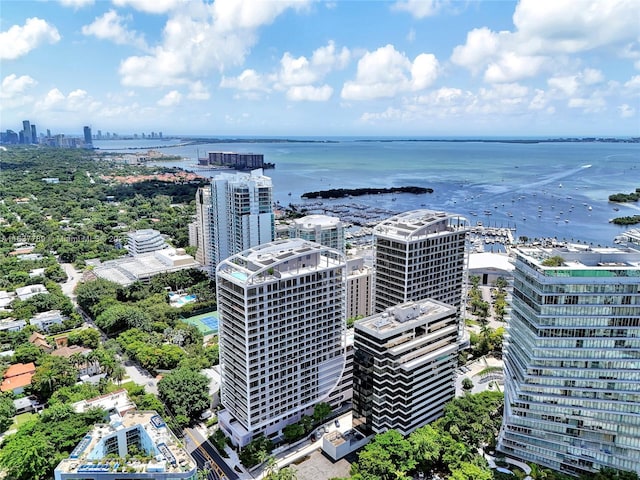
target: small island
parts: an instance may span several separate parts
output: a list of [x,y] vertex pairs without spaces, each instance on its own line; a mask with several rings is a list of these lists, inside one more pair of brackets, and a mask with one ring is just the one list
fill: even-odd
[[[623,193],[619,193],[613,194],[609,196],[609,201],[619,203],[627,203],[638,202],[640,199],[640,188],[636,188],[635,191],[628,194]],[[618,217],[611,220],[609,222],[618,225],[626,226],[631,225],[635,225],[640,223],[640,215],[634,215],[632,216]],[[618,210],[616,207],[614,210]]]
[[301,195],[302,198],[321,198],[325,199],[332,198],[340,198],[378,194],[388,194],[407,193],[418,194],[433,193],[433,188],[428,188],[412,186],[407,186],[405,187],[379,188],[335,189],[311,192],[307,192]]

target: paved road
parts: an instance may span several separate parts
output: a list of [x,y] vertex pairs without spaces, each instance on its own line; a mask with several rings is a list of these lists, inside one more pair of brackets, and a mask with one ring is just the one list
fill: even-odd
[[72,264],[68,263],[62,263],[61,266],[65,272],[67,276],[67,281],[61,284],[61,288],[63,293],[70,298],[73,304],[76,305],[76,298],[73,292],[77,284],[81,280],[82,273],[77,271]]
[[129,379],[138,385],[144,386],[146,393],[158,394],[157,385],[157,379],[136,363],[132,361],[128,361],[123,364]]
[[210,471],[207,477],[210,480],[239,480],[239,475],[228,466],[208,440],[204,439],[198,431],[190,428],[186,428],[184,438],[187,450],[195,459],[199,469],[208,468]]

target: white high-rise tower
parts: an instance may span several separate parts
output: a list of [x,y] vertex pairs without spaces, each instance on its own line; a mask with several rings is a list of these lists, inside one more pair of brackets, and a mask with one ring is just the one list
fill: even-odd
[[459,215],[427,210],[416,210],[400,214],[378,224],[373,231],[375,252],[374,301],[374,311],[381,312],[390,307],[412,301],[417,301],[429,298],[443,302],[460,309],[463,300],[466,278],[468,221]]
[[263,175],[262,168],[246,173],[239,173],[233,174],[223,173],[212,178],[211,185],[210,234],[210,251],[212,268],[216,267],[220,262],[233,255],[251,247],[272,241],[275,237],[275,220],[272,203],[272,183],[270,178]]
[[300,238],[267,243],[237,254],[221,262],[216,271],[217,292],[220,327],[221,402],[226,409],[219,413],[220,426],[237,445],[244,446],[257,434],[275,436],[287,425],[298,421],[303,414],[311,413],[314,405],[325,400],[338,384],[345,366],[346,294],[346,261],[344,253]]

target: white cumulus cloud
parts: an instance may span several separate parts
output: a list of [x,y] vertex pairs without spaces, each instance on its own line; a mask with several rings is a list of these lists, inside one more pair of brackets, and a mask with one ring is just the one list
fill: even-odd
[[80,8],[94,4],[94,0],[60,0],[61,5],[62,5],[66,7],[72,7],[77,9]]
[[9,76],[4,77],[0,86],[0,98],[5,99],[10,99],[22,94],[29,88],[36,85],[38,81],[27,75],[18,76],[14,74],[7,75]]
[[157,102],[158,105],[164,107],[171,107],[180,104],[182,96],[177,90],[173,90],[169,92],[162,98]]
[[621,118],[627,118],[631,117],[635,115],[635,109],[629,105],[627,104],[623,104],[618,107],[618,111]]
[[100,39],[113,41],[114,43],[122,45],[131,45],[141,49],[146,50],[147,46],[143,36],[134,31],[129,31],[123,23],[130,19],[119,16],[115,10],[110,10],[102,16],[95,19],[93,23],[82,27],[82,34],[89,36],[94,36]]
[[579,84],[576,75],[572,75],[568,76],[559,76],[550,78],[547,82],[549,86],[562,92],[566,95],[571,96],[575,94],[579,88]]
[[227,88],[231,88],[243,91],[269,91],[269,88],[267,84],[267,80],[253,69],[246,69],[241,74],[236,77],[227,77],[223,76],[219,87]]
[[28,94],[29,90],[39,82],[27,75],[18,76],[14,74],[10,74],[3,78],[2,82],[0,85],[0,110],[4,110],[19,107],[30,103],[34,100],[32,96]]
[[222,71],[232,66],[242,65],[244,58],[257,41],[259,28],[272,22],[279,15],[287,9],[304,9],[309,2],[305,1],[283,0],[275,2],[244,0],[218,0],[212,4],[201,4],[193,2],[179,2],[173,6],[164,29],[162,42],[153,48],[151,54],[144,56],[132,56],[122,62],[119,69],[122,85],[150,87],[180,85],[202,77],[215,70]]
[[201,81],[196,81],[189,86],[189,92],[187,98],[194,100],[207,100],[210,98],[210,94],[208,90]]
[[355,80],[345,82],[341,95],[344,100],[367,100],[386,97],[392,97],[399,93],[420,90],[426,88],[432,84],[438,76],[439,64],[436,58],[431,54],[419,54],[413,62],[403,53],[397,51],[393,45],[389,44],[372,52],[368,52],[359,60]]
[[33,17],[26,20],[24,26],[14,25],[8,30],[4,32],[0,32],[0,60],[9,60],[18,58],[25,55],[42,44],[47,43],[53,44],[59,41],[61,37],[56,27],[42,19]]
[[330,41],[326,46],[320,47],[313,52],[310,59],[304,56],[295,58],[289,52],[285,52],[280,62],[280,68],[275,81],[276,87],[281,89],[293,86],[310,85],[320,81],[332,71],[343,69],[348,65],[351,55],[350,51],[345,46],[340,50],[337,49],[334,42]]
[[44,98],[37,102],[35,106],[36,110],[41,114],[45,114],[49,112],[62,112],[66,113],[73,112],[75,113],[80,112],[84,113],[96,111],[102,104],[90,96],[87,91],[80,89],[73,90],[67,96],[57,88],[53,88],[46,94]]
[[315,87],[311,85],[304,85],[302,86],[293,86],[287,90],[287,94],[286,95],[289,100],[298,101],[328,101],[334,90],[328,85],[324,85],[320,87]]
[[415,18],[420,19],[437,14],[445,2],[438,0],[397,0],[392,6],[393,10],[408,12],[410,14]]
[[640,91],[640,75],[636,75],[626,82],[625,81],[624,87],[628,89],[633,90]]
[[489,64],[485,72],[484,78],[486,82],[493,83],[512,82],[536,75],[540,70],[545,59],[540,56],[526,56],[511,52],[504,52],[496,61]]
[[575,53],[608,45],[623,44],[638,39],[638,6],[634,0],[582,0],[577,4],[572,0],[523,0],[518,3],[512,19],[522,42],[527,42],[530,48],[539,53],[559,52],[566,53]]
[[113,0],[113,4],[119,7],[131,7],[142,12],[154,14],[162,14],[171,11],[182,3],[185,3],[185,0]]
[[[451,61],[456,64],[467,68],[474,73],[476,73],[485,66],[495,56],[499,49],[500,45],[500,34],[492,31],[486,27],[472,29],[467,34],[466,44],[455,47],[451,57]],[[503,35],[507,32],[502,32]]]
[[[485,27],[475,29],[468,32],[466,42],[455,47],[451,56],[451,62],[468,69],[474,74],[484,70],[484,81],[491,83],[510,82],[531,77],[550,67],[550,61],[555,57],[575,54],[601,48],[606,49],[606,53],[628,58],[636,54],[638,38],[638,11],[636,2],[629,0],[581,0],[578,4],[571,0],[521,0],[517,5],[513,16],[514,30],[495,32]],[[601,72],[592,69],[583,71],[582,84],[594,84],[603,81]]]

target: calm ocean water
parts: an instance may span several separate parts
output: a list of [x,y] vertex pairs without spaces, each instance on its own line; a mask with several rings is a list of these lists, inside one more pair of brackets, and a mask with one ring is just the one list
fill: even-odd
[[[471,142],[375,141],[343,139],[335,143],[218,143],[162,148],[163,153],[182,156],[186,160],[156,164],[178,166],[192,171],[198,155],[204,157],[208,151],[230,151],[263,153],[266,161],[276,163],[276,169],[264,171],[273,180],[275,200],[284,205],[305,203],[300,197],[304,192],[340,188],[414,186],[433,187],[434,194],[416,195],[408,194],[367,196],[333,200],[337,204],[358,203],[398,212],[419,208],[427,208],[458,213],[468,218],[471,223],[516,228],[515,236],[548,237],[610,246],[615,236],[626,230],[609,223],[610,218],[640,214],[640,204],[615,205],[607,201],[611,193],[635,191],[640,185],[640,144],[624,143],[538,143],[534,144]],[[103,150],[119,150],[134,146],[147,147],[170,145],[172,141],[144,140],[125,141],[95,141],[96,146]]]

